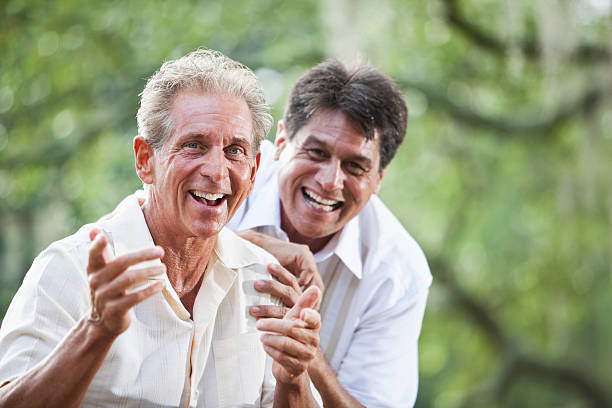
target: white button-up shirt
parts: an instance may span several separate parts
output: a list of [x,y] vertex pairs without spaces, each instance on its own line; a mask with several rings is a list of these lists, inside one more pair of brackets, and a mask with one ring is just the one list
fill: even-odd
[[[277,262],[271,255],[238,237],[225,228],[220,234],[193,307],[193,321],[164,274],[165,288],[159,293],[137,305],[130,311],[131,323],[128,329],[117,338],[87,391],[82,406],[109,407],[235,407],[272,407],[275,382],[271,372],[271,359],[265,354],[255,326],[255,319],[248,314],[248,306],[274,303],[270,297],[253,290],[253,280],[270,278],[265,265]],[[54,243],[37,257],[12,302],[0,328],[0,384],[14,380],[47,356],[77,322],[89,312],[91,306],[86,270],[89,245],[88,231],[95,226],[106,232],[114,256],[154,245],[136,194],[123,200],[113,213],[94,224],[84,226],[76,234]]]
[[[418,384],[418,342],[428,291],[432,278],[424,255],[419,246],[377,196],[373,196],[359,215],[348,222],[315,257],[325,288],[320,311],[322,316],[321,348],[342,386],[363,405],[369,407],[408,407],[414,405]],[[288,237],[280,226],[280,201],[278,189],[277,163],[273,159],[274,146],[269,142],[264,142],[261,147],[262,157],[253,192],[238,210],[227,226],[237,231],[252,229],[288,241]]]

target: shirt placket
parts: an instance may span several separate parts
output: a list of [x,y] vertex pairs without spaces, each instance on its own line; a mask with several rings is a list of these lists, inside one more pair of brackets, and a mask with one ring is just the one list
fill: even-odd
[[221,303],[229,291],[236,278],[236,272],[231,269],[225,267],[217,260],[214,254],[215,260],[212,267],[207,271],[194,304],[194,334],[192,344],[191,360],[190,397],[190,406],[196,406],[199,398],[199,385],[202,380],[209,355],[213,337],[215,324],[217,318],[222,319],[226,317],[219,314]]

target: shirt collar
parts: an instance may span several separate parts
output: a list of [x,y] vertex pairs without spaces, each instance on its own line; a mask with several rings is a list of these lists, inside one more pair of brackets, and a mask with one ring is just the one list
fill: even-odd
[[[127,197],[119,204],[113,212],[100,220],[112,243],[115,256],[119,256],[128,252],[144,248],[151,247],[155,245],[145,220],[141,207],[146,197],[146,193],[141,190]],[[228,229],[223,227],[218,236],[214,251],[220,262],[228,268],[237,269],[260,262],[259,257],[244,241]]]
[[239,237],[233,232],[227,228],[223,228],[218,235],[216,246],[214,251],[220,262],[224,264],[227,268],[234,269],[241,268],[261,262],[260,256],[254,252],[246,241]]
[[[361,279],[363,267],[361,257],[361,234],[359,222],[359,215],[348,222],[341,231],[337,232],[323,249],[314,255],[317,262],[326,259],[333,254],[339,257],[348,269],[359,279]],[[271,181],[263,185],[256,195],[250,198],[250,202],[257,203],[252,210],[247,208],[244,220],[241,224],[241,230],[254,229],[258,227],[263,227],[272,226],[281,232],[281,221],[280,198],[278,184],[278,179],[275,174]],[[261,207],[262,211],[254,210]]]
[[100,221],[105,233],[109,236],[115,256],[120,256],[128,252],[136,250],[155,246],[142,211],[141,206],[146,196],[144,191],[137,191],[136,193],[125,198],[115,209],[112,213],[103,217]]
[[315,254],[315,261],[319,262],[325,260],[334,253],[354,275],[356,278],[361,279],[363,270],[361,240],[361,231],[359,223],[359,215],[350,220],[341,230],[337,232],[322,250]]

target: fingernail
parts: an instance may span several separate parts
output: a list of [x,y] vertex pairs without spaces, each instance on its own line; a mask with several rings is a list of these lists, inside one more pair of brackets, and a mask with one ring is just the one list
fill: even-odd
[[261,308],[256,306],[252,306],[251,308],[250,306],[250,310],[251,312],[256,314],[260,312],[261,310]]
[[258,280],[254,282],[254,287],[257,288],[262,288],[264,284],[264,281]]

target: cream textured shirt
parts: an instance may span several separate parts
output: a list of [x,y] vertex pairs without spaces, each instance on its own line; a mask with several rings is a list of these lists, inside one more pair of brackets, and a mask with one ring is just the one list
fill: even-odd
[[[418,384],[418,341],[429,288],[432,278],[424,255],[419,246],[376,195],[372,197],[361,213],[346,224],[314,258],[326,287],[321,306],[322,324],[320,335],[321,346],[326,358],[342,386],[363,405],[369,408],[378,407],[401,408],[414,406]],[[262,156],[253,191],[227,226],[237,231],[251,229],[288,241],[288,237],[280,226],[280,201],[278,189],[277,164],[273,159],[274,148],[269,141],[261,145]]]
[[[165,288],[159,293],[139,304],[130,311],[131,323],[127,331],[117,338],[90,386],[83,403],[84,407],[272,407],[275,382],[271,372],[271,359],[265,354],[255,327],[255,319],[248,315],[248,306],[274,303],[270,297],[253,290],[253,280],[269,278],[265,265],[277,262],[271,255],[225,229],[219,234],[216,246],[194,305],[192,320],[164,274]],[[86,225],[75,234],[54,243],[37,257],[14,298],[3,321],[0,331],[0,384],[15,379],[46,357],[68,332],[90,309],[90,298],[86,271],[89,243],[88,232],[94,225],[107,233],[115,256],[154,245],[136,195],[131,195],[121,202],[113,213],[94,224]]]

